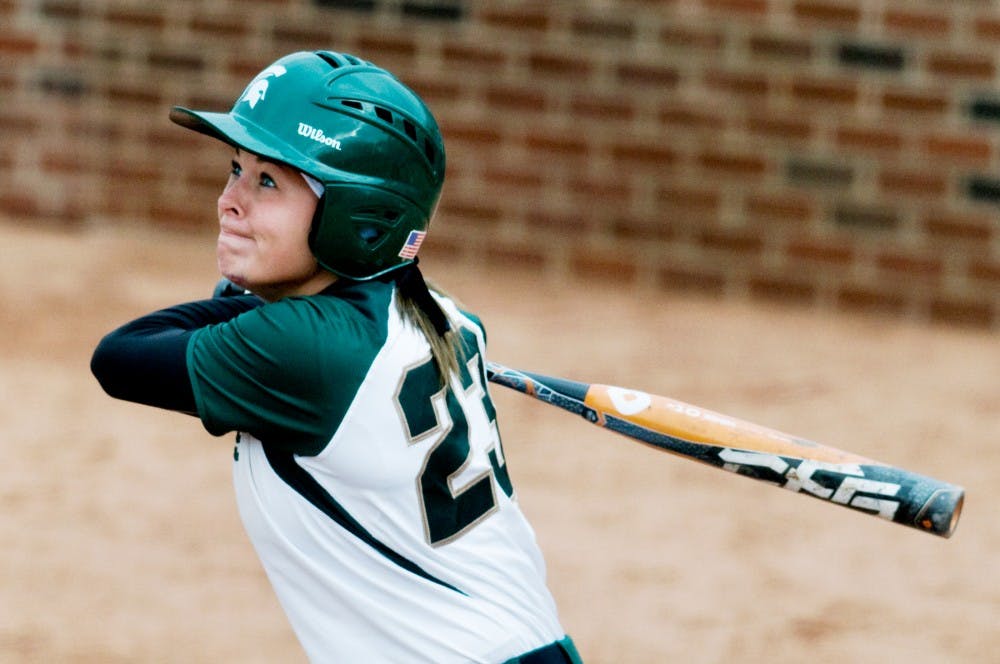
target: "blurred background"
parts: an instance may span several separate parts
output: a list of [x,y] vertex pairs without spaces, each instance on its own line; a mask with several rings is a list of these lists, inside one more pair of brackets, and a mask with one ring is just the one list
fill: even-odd
[[438,214],[421,252],[424,268],[486,321],[492,359],[527,370],[662,394],[961,485],[968,495],[958,532],[948,541],[661,454],[497,386],[492,389],[518,498],[536,531],[563,622],[589,664],[675,661],[695,664],[904,661],[913,664],[1000,661],[1000,518],[1000,344],[1000,0],[615,0],[527,2],[462,0],[0,0],[0,582],[0,662],[296,662],[304,659],[239,522],[231,488],[232,437],[212,439],[195,419],[109,399],[90,376],[89,358],[101,335],[144,312],[210,294],[215,282],[215,202],[230,169],[227,147],[168,122],[171,105],[226,111],[260,69],[294,49],[347,51],[390,69],[424,97],[440,121],[448,152],[448,174]]
[[180,229],[212,229],[214,201],[227,167],[211,140],[178,129],[166,119],[171,104],[225,111],[262,66],[292,50],[321,48],[350,52],[390,69],[424,97],[440,120],[449,153],[448,179],[428,254],[526,269],[550,275],[594,277],[640,288],[692,291],[712,296],[784,301],[822,309],[853,310],[981,328],[1000,327],[1000,54],[1000,5],[980,0],[611,0],[583,2],[479,2],[475,0],[214,0],[159,3],[105,0],[7,0],[0,3],[0,170],[0,219],[33,226],[155,225]]

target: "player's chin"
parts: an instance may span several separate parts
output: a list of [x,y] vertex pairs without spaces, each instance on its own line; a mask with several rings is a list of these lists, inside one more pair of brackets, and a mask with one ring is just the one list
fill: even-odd
[[218,272],[221,276],[227,279],[235,285],[245,289],[249,288],[249,280],[245,271],[234,261],[224,259],[220,254],[217,261]]

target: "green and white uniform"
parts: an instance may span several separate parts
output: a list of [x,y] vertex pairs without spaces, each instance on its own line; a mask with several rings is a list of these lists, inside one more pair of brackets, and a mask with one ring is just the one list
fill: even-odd
[[288,298],[252,309],[228,321],[196,330],[187,345],[187,365],[199,416],[211,434],[239,431],[233,478],[242,519],[290,622],[311,660],[327,662],[414,662],[414,652],[432,662],[500,662],[565,637],[545,581],[544,563],[531,528],[519,508],[508,475],[485,375],[485,333],[478,319],[459,311],[451,300],[435,296],[461,334],[466,352],[461,372],[443,389],[425,337],[398,315],[392,279],[339,282],[319,296]]

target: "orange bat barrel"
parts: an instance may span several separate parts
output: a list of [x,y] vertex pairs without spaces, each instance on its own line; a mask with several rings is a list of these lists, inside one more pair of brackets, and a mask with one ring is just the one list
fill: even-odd
[[525,372],[490,362],[487,372],[489,380],[584,417],[590,422],[665,451],[879,517],[947,538],[956,528],[964,500],[964,491],[961,487],[719,413],[665,397],[619,387],[584,383]]

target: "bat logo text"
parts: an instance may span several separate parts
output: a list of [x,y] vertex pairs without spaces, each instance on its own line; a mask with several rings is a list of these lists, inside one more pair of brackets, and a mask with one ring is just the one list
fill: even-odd
[[744,450],[725,448],[718,455],[724,462],[724,469],[764,480],[772,479],[778,486],[797,492],[804,492],[823,499],[870,512],[892,521],[900,505],[898,500],[886,497],[896,496],[901,488],[899,484],[867,479],[862,468],[859,464],[838,464],[805,459],[794,465],[784,458],[776,455]]

